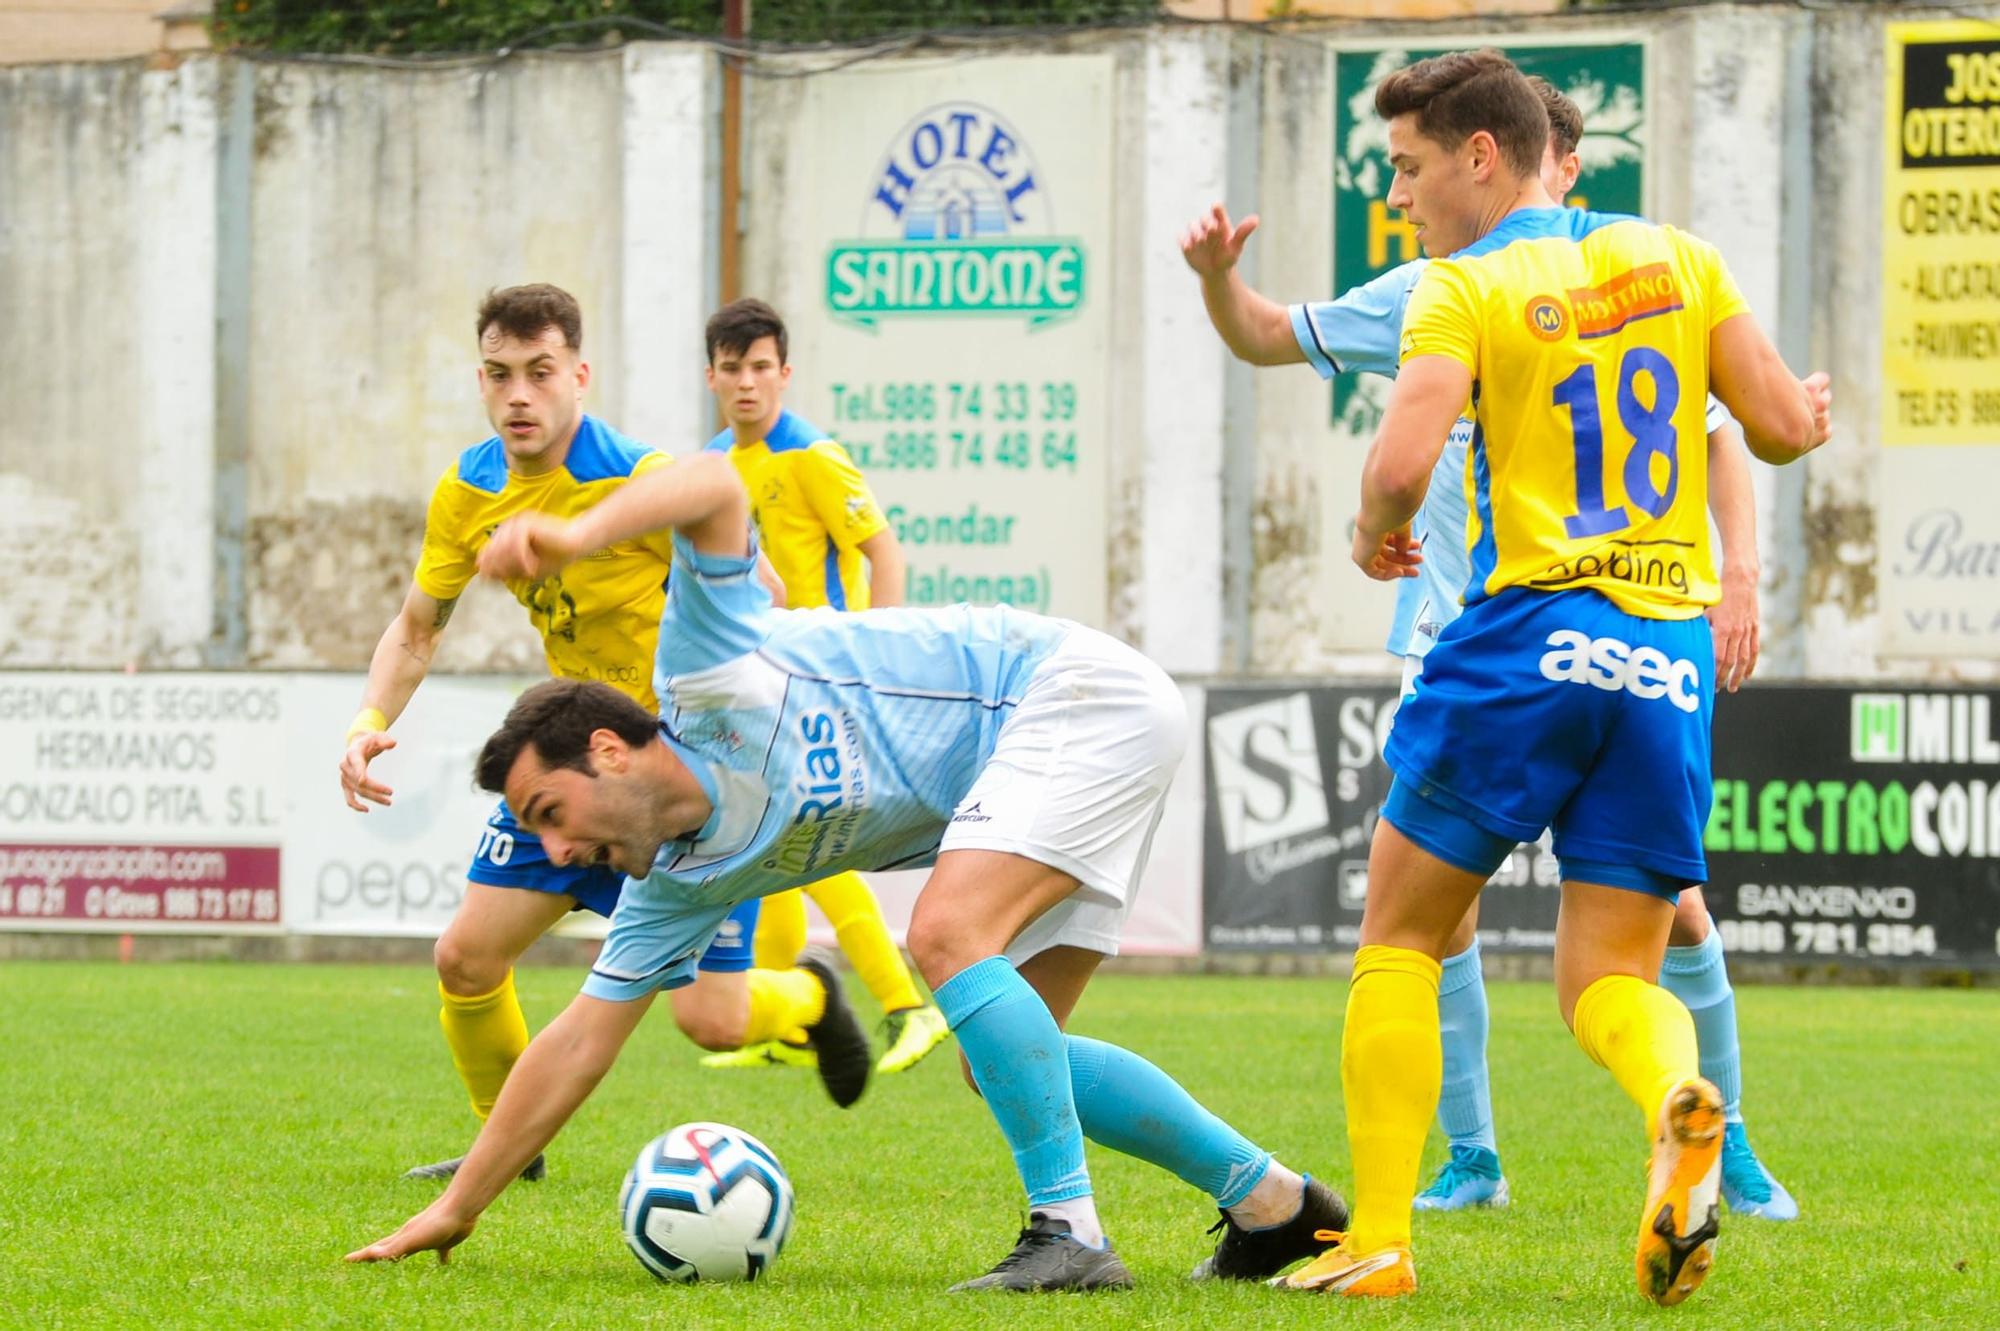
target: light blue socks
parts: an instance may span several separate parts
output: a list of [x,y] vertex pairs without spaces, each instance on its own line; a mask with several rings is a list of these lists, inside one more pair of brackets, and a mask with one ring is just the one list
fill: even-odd
[[978,1086],[1011,1149],[1034,1211],[1091,1194],[1083,1152],[1083,1137],[1172,1172],[1228,1208],[1244,1201],[1269,1170],[1272,1157],[1207,1109],[1158,1067],[1130,1051],[1086,1037],[1062,1035],[1043,1001],[1003,957],[990,957],[962,971],[935,990],[935,999],[957,1037]]
[[1443,960],[1439,988],[1443,1076],[1438,1112],[1439,1124],[1454,1146],[1477,1146],[1497,1154],[1487,1061],[1489,1014],[1482,974],[1479,944],[1475,941],[1467,950]]
[[933,997],[958,1039],[978,1087],[1010,1147],[1033,1210],[1091,1195],[1092,1187],[1084,1162],[1083,1137],[1073,1097],[1065,1038],[1043,1000],[1004,957],[994,956],[973,964],[937,987]]
[[1145,1059],[1119,1047],[1072,1034],[1066,1037],[1075,1108],[1085,1136],[1097,1143],[1165,1169],[1214,1198],[1218,1207],[1227,1208],[1243,1201],[1270,1168],[1271,1156],[1200,1104],[1172,1078]]
[[1725,1103],[1725,1121],[1741,1123],[1741,1068],[1735,1004],[1719,936],[1711,918],[1709,934],[1695,947],[1667,947],[1659,984],[1680,999],[1692,1015],[1696,1031],[1701,1075],[1718,1086]]

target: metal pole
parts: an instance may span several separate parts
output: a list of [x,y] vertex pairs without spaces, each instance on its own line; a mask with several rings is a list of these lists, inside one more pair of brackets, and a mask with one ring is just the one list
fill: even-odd
[[[720,193],[719,280],[721,300],[725,304],[737,298],[740,292],[742,80],[740,60],[727,52],[723,57]],[[747,36],[750,24],[750,0],[723,0],[723,36],[738,42]]]

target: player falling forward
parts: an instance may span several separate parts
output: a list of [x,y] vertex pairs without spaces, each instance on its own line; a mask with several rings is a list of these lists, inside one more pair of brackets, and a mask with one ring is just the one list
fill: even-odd
[[1391,1296],[1415,1290],[1409,1222],[1423,1140],[1440,1093],[1439,961],[1482,884],[1517,843],[1551,828],[1563,878],[1555,960],[1558,1003],[1579,1043],[1641,1108],[1654,1148],[1634,1267],[1641,1291],[1658,1304],[1677,1304],[1713,1266],[1724,1101],[1700,1072],[1693,1022],[1677,998],[1639,977],[1658,974],[1678,893],[1706,877],[1701,836],[1709,801],[1713,653],[1702,609],[1719,595],[1707,548],[1705,451],[1680,445],[1701,435],[1700,384],[1711,383],[1764,461],[1792,462],[1827,438],[1825,379],[1795,380],[1756,324],[1714,248],[1666,226],[1557,207],[1537,175],[1550,127],[1540,98],[1504,55],[1487,50],[1436,57],[1392,73],[1374,101],[1390,128],[1391,206],[1404,208],[1433,261],[1412,295],[1403,327],[1400,374],[1365,467],[1352,556],[1370,577],[1407,577],[1417,565],[1409,528],[1453,422],[1473,401],[1471,574],[1464,613],[1445,629],[1386,746],[1395,779],[1371,847],[1368,896],[1346,1013],[1341,1070],[1355,1177],[1354,1225],[1338,1245],[1286,1280],[1289,1288]]
[[[761,547],[784,584],[787,607],[856,610],[902,604],[904,568],[902,550],[864,478],[841,446],[782,405],[791,374],[786,327],[776,311],[760,300],[744,299],[723,306],[706,327],[707,381],[727,425],[707,446],[730,457],[749,494]],[[881,1073],[911,1068],[949,1035],[942,1013],[922,999],[884,921],[879,904],[860,874],[849,872],[766,898],[761,904],[753,954],[759,967],[786,967],[806,944],[805,896],[810,896],[826,918],[858,975],[883,1008],[887,1045],[876,1066]],[[816,1056],[800,1035],[706,1056],[705,1067],[742,1067],[810,1063]]]
[[1273,1274],[1316,1248],[1314,1234],[1345,1222],[1345,1207],[1324,1185],[1300,1178],[1202,1107],[1162,1071],[1131,1052],[1062,1029],[1102,957],[1115,951],[1186,736],[1185,707],[1173,682],[1135,650],[1082,626],[999,607],[876,611],[864,616],[775,610],[753,578],[748,499],[727,460],[706,455],[639,479],[571,524],[529,515],[500,532],[481,560],[487,572],[545,576],[596,549],[671,525],[677,560],[659,636],[659,717],[599,685],[558,680],[525,693],[479,757],[480,784],[503,792],[558,863],[606,861],[632,874],[585,990],[527,1049],[453,1184],[424,1212],[350,1260],[390,1259],[463,1242],[488,1204],[559,1129],[607,1070],[659,989],[678,986],[736,903],[853,869],[933,865],[909,926],[910,948],[959,1040],[972,1080],[1011,1147],[1032,1213],[1011,1254],[960,1289],[1088,1290],[1131,1283],[1097,1219],[1083,1136],[1168,1169],[1216,1199],[1226,1232],[1198,1275],[1249,1278]]
[[[621,435],[581,409],[591,370],[581,354],[581,312],[574,297],[554,286],[535,284],[490,292],[477,315],[480,389],[495,436],[466,450],[440,478],[429,501],[422,553],[403,606],[378,643],[339,771],[349,807],[391,803],[392,790],[369,772],[371,761],[397,745],[387,732],[422,682],[461,593],[475,576],[477,557],[497,524],[520,512],[575,516],[670,459]],[[463,898],[435,948],[444,1037],[478,1119],[485,1119],[529,1037],[512,976],[514,963],[533,941],[575,908],[611,915],[624,875],[601,863],[554,860],[503,800],[482,829]],[[651,659],[672,553],[667,533],[647,533],[559,576],[511,579],[508,584],[542,636],[549,668],[557,676],[607,681],[642,706],[652,707]],[[825,968],[753,970],[749,941],[757,915],[751,902],[724,928],[700,962],[700,981],[677,996],[676,1019],[693,1040],[707,1048],[727,1048],[805,1026],[845,1051],[838,1066],[822,1069],[837,1100],[851,1102],[866,1080],[866,1041]],[[461,1161],[452,1159],[410,1170],[415,1177],[449,1177]],[[522,1165],[532,1180],[545,1168],[539,1155]]]
[[[1344,371],[1394,376],[1405,309],[1426,261],[1411,261],[1329,302],[1279,306],[1247,286],[1235,269],[1257,218],[1233,227],[1219,204],[1183,236],[1183,255],[1202,278],[1205,304],[1219,333],[1240,358],[1257,365],[1308,363],[1325,379]],[[1450,1155],[1416,1202],[1418,1209],[1454,1210],[1474,1206],[1505,1206],[1510,1198],[1495,1139],[1487,1063],[1488,1012],[1476,932],[1477,901],[1456,930],[1443,964],[1440,991],[1444,1077],[1438,1120],[1450,1141]],[[1721,946],[1700,888],[1690,886],[1678,900],[1659,981],[1689,1008],[1696,1025],[1702,1072],[1724,1092],[1726,1125],[1722,1161],[1722,1194],[1733,1212],[1780,1220],[1797,1218],[1797,1204],[1751,1150],[1741,1111],[1741,1069],[1734,1000]],[[1463,416],[1454,423],[1412,531],[1423,553],[1414,578],[1400,579],[1387,650],[1403,659],[1403,693],[1407,698],[1440,631],[1457,617],[1469,577],[1465,460],[1474,422]],[[1706,613],[1716,642],[1716,683],[1732,691],[1754,670],[1758,651],[1758,562],[1751,480],[1740,440],[1719,403],[1711,397],[1707,419],[1710,502],[1722,546],[1721,600]],[[1567,198],[1581,168],[1576,150],[1584,122],[1577,105],[1543,79],[1530,77],[1552,126],[1539,173],[1551,199]]]

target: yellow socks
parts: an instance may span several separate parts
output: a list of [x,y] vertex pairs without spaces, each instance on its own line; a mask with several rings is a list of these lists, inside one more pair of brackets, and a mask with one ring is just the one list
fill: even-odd
[[1641,1108],[1649,1138],[1657,1129],[1656,1119],[1664,1096],[1674,1084],[1700,1075],[1697,1039],[1692,1017],[1681,1001],[1663,988],[1633,976],[1608,975],[1592,983],[1578,999],[1572,1015],[1572,1028],[1579,1045],[1593,1060],[1610,1071],[1622,1089]]
[[916,1007],[923,1003],[901,953],[890,936],[876,898],[860,875],[849,870],[804,888],[833,927],[841,950],[885,1013]]
[[789,969],[753,969],[747,973],[750,1011],[743,1044],[753,1045],[783,1038],[802,1039],[805,1028],[817,1022],[824,1015],[826,994],[818,979],[805,970]]
[[1348,1240],[1353,1251],[1366,1254],[1391,1244],[1407,1247],[1422,1150],[1441,1090],[1442,1062],[1438,995],[1441,964],[1417,951],[1374,945],[1358,949],[1346,1008],[1341,1068],[1354,1180],[1354,1201]]
[[794,966],[807,943],[807,925],[803,893],[798,888],[763,897],[753,941],[753,962],[758,968],[784,970]]
[[440,1021],[455,1067],[468,1090],[473,1112],[483,1121],[490,1112],[509,1072],[529,1042],[529,1035],[515,989],[511,968],[502,983],[490,993],[468,997],[451,993],[440,984]]

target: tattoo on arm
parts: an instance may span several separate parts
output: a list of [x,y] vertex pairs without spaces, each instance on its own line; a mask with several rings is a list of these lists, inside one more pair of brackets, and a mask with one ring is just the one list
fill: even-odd
[[438,602],[433,627],[433,631],[441,631],[446,627],[455,609],[458,598],[454,597]]

